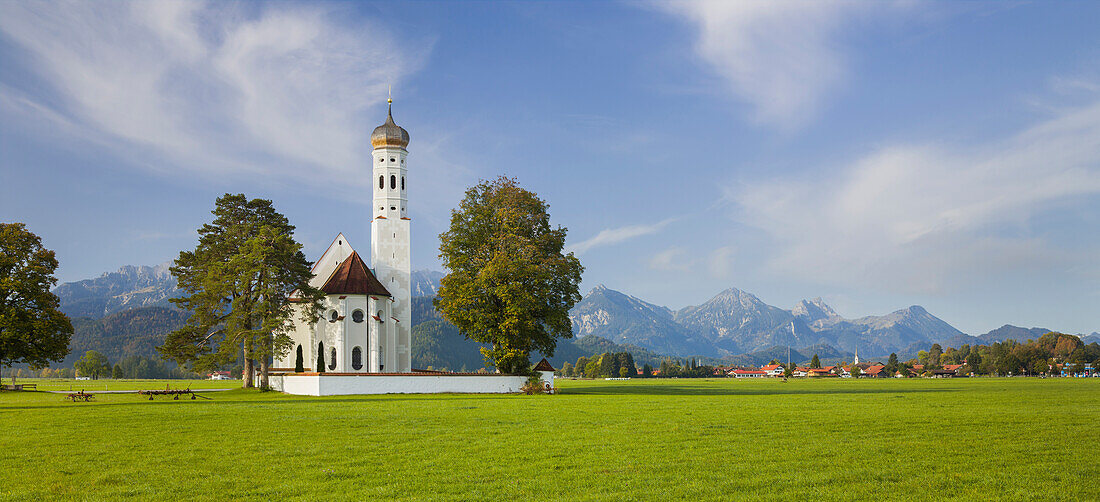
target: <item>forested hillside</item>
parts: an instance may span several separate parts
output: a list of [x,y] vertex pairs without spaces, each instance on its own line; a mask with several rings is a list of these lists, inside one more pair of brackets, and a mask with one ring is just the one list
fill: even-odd
[[113,363],[127,356],[139,356],[151,358],[160,358],[154,347],[163,343],[168,333],[184,325],[188,317],[187,313],[164,307],[155,306],[134,308],[109,315],[100,319],[82,318],[72,319],[74,332],[70,345],[70,353],[61,364],[69,367],[88,350],[95,350],[105,355]]

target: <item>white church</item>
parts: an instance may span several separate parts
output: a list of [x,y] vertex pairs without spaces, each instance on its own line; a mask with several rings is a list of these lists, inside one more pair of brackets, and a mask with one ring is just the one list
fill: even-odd
[[369,266],[342,234],[338,235],[314,265],[311,285],[325,292],[324,313],[316,323],[307,325],[295,315],[296,324],[290,334],[296,348],[285,357],[274,361],[274,368],[293,371],[300,352],[304,368],[339,373],[406,373],[411,371],[411,295],[410,220],[407,215],[406,150],[410,138],[407,131],[393,122],[392,107],[385,123],[375,129],[371,136],[373,176],[377,181],[373,196]]
[[[387,120],[371,133],[373,196],[369,263],[353,248],[341,232],[314,264],[311,285],[325,292],[323,315],[314,323],[303,323],[295,312],[293,329],[289,333],[295,347],[285,356],[274,360],[271,383],[274,388],[288,393],[315,395],[444,392],[500,393],[518,391],[527,378],[519,376],[445,373],[413,370],[411,359],[411,289],[410,220],[407,210],[407,164],[409,133],[393,121],[391,100]],[[553,368],[544,360],[536,368],[552,387]],[[300,359],[304,372],[294,371]]]

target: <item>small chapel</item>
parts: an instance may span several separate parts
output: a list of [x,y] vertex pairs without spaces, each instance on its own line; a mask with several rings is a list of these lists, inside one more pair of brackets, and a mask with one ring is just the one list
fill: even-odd
[[371,133],[373,177],[378,183],[372,183],[373,199],[371,215],[371,249],[366,259],[355,250],[341,232],[314,264],[311,284],[325,293],[323,315],[314,323],[303,323],[296,311],[290,336],[294,347],[287,355],[274,361],[274,370],[290,371],[300,366],[308,372],[355,373],[411,373],[411,288],[410,221],[407,211],[406,159],[408,154],[409,133],[393,121],[391,99],[387,119]]

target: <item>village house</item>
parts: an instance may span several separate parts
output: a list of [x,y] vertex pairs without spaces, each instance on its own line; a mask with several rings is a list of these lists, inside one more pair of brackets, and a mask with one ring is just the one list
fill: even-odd
[[733,369],[728,372],[727,375],[737,378],[762,378],[767,376],[765,372],[760,370],[755,370]]
[[761,371],[765,372],[766,376],[773,377],[782,377],[784,373],[785,369],[782,365],[777,364],[775,365],[766,365],[761,367]]
[[231,376],[229,371],[214,371],[208,375],[208,380],[230,380]]
[[884,371],[885,367],[884,365],[872,365],[862,370],[861,376],[869,378],[887,378],[890,376]]

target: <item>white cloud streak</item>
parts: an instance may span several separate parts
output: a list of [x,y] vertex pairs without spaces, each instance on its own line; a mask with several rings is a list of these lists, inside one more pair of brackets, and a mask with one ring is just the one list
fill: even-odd
[[753,118],[757,123],[787,129],[799,127],[812,119],[821,107],[822,101],[845,82],[850,64],[837,39],[846,20],[857,14],[894,5],[869,2],[818,0],[691,0],[687,1],[662,1],[654,4],[659,10],[686,20],[698,30],[698,36],[694,50],[697,56],[725,80],[731,93],[754,108]]
[[591,238],[571,246],[569,246],[569,250],[581,255],[594,248],[606,246],[618,243],[639,237],[656,233],[675,220],[673,219],[667,219],[657,223],[648,225],[633,225],[620,227],[612,229],[604,229]]
[[[5,96],[3,104],[29,100],[82,127],[82,133],[126,153],[136,164],[208,175],[261,174],[297,181],[334,180],[333,174],[354,172],[369,155],[369,134],[379,117],[367,117],[365,109],[382,102],[387,87],[416,70],[428,44],[399,44],[384,28],[365,21],[351,21],[330,8],[284,4],[254,4],[151,1],[147,2],[68,3],[6,2],[0,5],[0,32],[28,54],[32,72],[46,84],[48,90],[23,91],[23,96]],[[0,91],[7,95],[29,86],[0,77],[6,84]],[[3,110],[5,116],[34,108],[23,106]],[[20,119],[48,121],[49,114],[37,114]]]
[[664,271],[687,271],[689,263],[686,257],[686,250],[681,247],[671,247],[652,256],[647,264],[650,269]]
[[1041,122],[1008,138],[976,146],[898,145],[883,147],[844,167],[827,179],[793,179],[752,182],[729,188],[726,195],[738,208],[736,219],[769,233],[777,245],[768,264],[775,272],[800,278],[852,285],[875,283],[903,292],[939,292],[980,276],[1032,268],[1044,270],[1077,266],[1088,268],[1100,266],[1100,255],[1072,242],[1050,242],[1029,229],[1029,220],[1059,205],[1100,196],[1100,100]]

